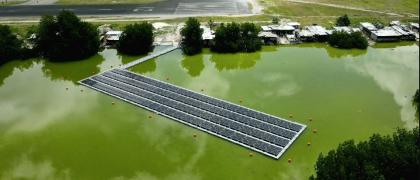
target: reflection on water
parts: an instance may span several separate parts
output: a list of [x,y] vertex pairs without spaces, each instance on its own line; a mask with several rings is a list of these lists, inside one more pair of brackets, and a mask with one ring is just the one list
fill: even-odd
[[410,46],[417,45],[418,47],[418,42],[414,41],[403,41],[399,42],[387,42],[375,43],[373,46],[373,48],[396,48],[406,46]]
[[193,77],[199,76],[202,71],[204,68],[204,64],[203,60],[204,56],[203,54],[199,54],[192,57],[184,57],[182,61],[181,62],[182,66],[186,69],[189,75]]
[[76,84],[80,80],[92,75],[96,74],[101,71],[99,66],[104,60],[103,56],[99,55],[95,55],[95,56],[89,58],[85,60],[69,62],[55,62],[45,61],[45,65],[42,68],[43,72],[49,77],[53,80],[67,80],[71,81]]
[[13,73],[16,69],[22,71],[29,68],[33,65],[33,60],[27,60],[23,61],[14,61],[10,62],[0,65],[1,70],[0,73],[0,87],[4,84],[4,80],[13,74]]
[[254,53],[247,53],[227,54],[213,53],[210,58],[210,61],[214,63],[215,68],[220,71],[227,70],[243,69],[247,69],[251,68],[256,65],[257,61],[261,60],[261,52],[256,52]]
[[291,45],[291,47],[308,48],[316,48],[325,49],[330,58],[335,58],[354,57],[365,55],[367,52],[367,50],[357,49],[344,49],[334,48],[329,46],[324,43],[302,43],[304,44],[295,45]]
[[409,55],[415,58],[419,56],[418,46],[414,46],[394,49],[378,49],[375,57],[368,60],[363,60],[356,63],[346,63],[346,65],[367,76],[371,76],[382,89],[392,94],[395,101],[401,108],[400,113],[401,119],[405,124],[407,128],[413,128],[418,126],[418,122],[414,119],[415,109],[412,104],[412,97],[417,89],[419,88],[419,61],[413,61],[410,57],[409,59],[401,58]]
[[140,64],[142,65],[135,66],[131,68],[136,72],[141,74],[154,72],[156,69],[156,60],[152,59],[153,60],[148,60],[142,63]]

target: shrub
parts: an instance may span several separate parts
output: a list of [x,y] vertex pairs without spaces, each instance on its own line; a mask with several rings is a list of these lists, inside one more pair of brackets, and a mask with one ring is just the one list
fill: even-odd
[[12,33],[9,26],[5,25],[0,25],[0,64],[6,63],[6,62],[11,60],[20,58],[20,54],[22,50],[22,41],[19,40],[16,35]]
[[365,49],[368,47],[368,43],[366,38],[359,32],[354,32],[349,34],[345,32],[341,31],[334,31],[332,35],[330,36],[328,41],[330,45],[339,48],[348,49],[352,48]]
[[348,18],[347,14],[346,14],[342,16],[337,19],[336,24],[338,26],[350,26],[351,23],[349,17]]
[[131,55],[137,55],[146,54],[152,50],[153,44],[153,37],[154,39],[153,31],[153,27],[150,23],[144,22],[140,24],[134,24],[126,26],[124,31],[121,36],[116,46],[119,53]]
[[315,166],[316,176],[313,176],[309,179],[335,180],[338,179],[358,179],[362,180],[367,179],[419,179],[418,167],[420,166],[419,131],[418,127],[410,131],[400,129],[392,136],[381,136],[376,134],[370,137],[369,141],[363,141],[357,144],[353,140],[345,142],[339,145],[337,149],[331,151],[326,155],[320,154]]
[[63,10],[55,17],[47,15],[42,17],[39,26],[35,43],[36,50],[43,56],[53,61],[67,61],[85,59],[97,53],[99,49],[100,42],[95,28],[89,23],[83,22],[72,12]]
[[200,24],[198,20],[194,18],[189,18],[186,23],[186,25],[181,31],[182,40],[181,41],[181,48],[184,53],[184,54],[191,55],[197,54],[201,52],[202,50],[203,45],[203,41],[202,37],[203,31],[200,27]]

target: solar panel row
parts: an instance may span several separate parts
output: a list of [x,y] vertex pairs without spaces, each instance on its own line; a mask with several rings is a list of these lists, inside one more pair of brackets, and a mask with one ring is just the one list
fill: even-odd
[[221,100],[197,93],[163,82],[129,72],[129,71],[119,69],[115,69],[81,81],[81,83],[87,86],[110,95],[153,111],[199,129],[262,153],[275,158],[279,158],[280,156],[300,134],[306,126],[272,116]]

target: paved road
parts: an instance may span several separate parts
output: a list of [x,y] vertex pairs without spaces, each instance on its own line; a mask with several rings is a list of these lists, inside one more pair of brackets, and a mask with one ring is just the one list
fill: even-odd
[[13,17],[36,16],[40,16],[46,14],[55,14],[61,10],[64,9],[72,11],[79,15],[105,16],[108,15],[137,15],[141,16],[150,15],[210,15],[248,14],[251,13],[248,8],[246,1],[242,0],[169,0],[166,1],[148,4],[134,5],[126,5],[122,4],[118,5],[113,4],[107,5],[48,5],[26,6],[10,6],[0,7],[0,17]]

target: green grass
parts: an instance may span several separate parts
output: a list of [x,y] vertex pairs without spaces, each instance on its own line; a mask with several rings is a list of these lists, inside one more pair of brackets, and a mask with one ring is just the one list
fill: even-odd
[[348,6],[357,7],[361,7],[367,9],[382,11],[400,13],[402,14],[407,13],[419,15],[419,0],[307,0],[310,1],[317,2],[334,4]]
[[144,4],[156,2],[160,1],[164,1],[162,0],[87,0],[89,1],[81,0],[60,0],[56,3],[59,4],[75,5],[90,4]]

